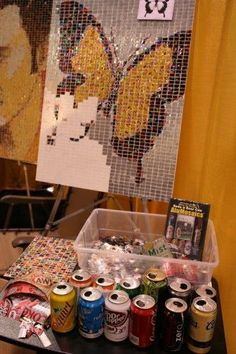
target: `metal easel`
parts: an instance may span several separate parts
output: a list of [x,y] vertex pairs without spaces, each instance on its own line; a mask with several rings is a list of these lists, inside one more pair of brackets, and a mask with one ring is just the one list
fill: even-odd
[[[47,196],[48,197],[36,196],[32,196],[30,192],[30,187],[29,182],[27,165],[26,164],[19,161],[18,162],[17,160],[18,166],[22,166],[23,170],[26,189],[26,195],[8,194],[4,196],[0,199],[0,202],[8,205],[8,208],[2,231],[4,232],[8,231],[9,227],[9,224],[11,219],[14,206],[18,204],[28,204],[29,213],[31,230],[32,230],[36,231],[34,218],[32,204],[37,204],[42,203],[48,201],[55,201],[56,199],[55,197],[51,197]],[[17,231],[19,230],[14,230]]]
[[[121,205],[119,201],[112,195],[108,195],[99,199],[92,203],[69,214],[57,220],[55,220],[56,213],[58,209],[63,193],[64,189],[64,186],[60,185],[59,184],[59,189],[57,194],[56,199],[45,227],[42,234],[46,236],[51,229],[53,227],[57,226],[61,223],[86,211],[90,209],[92,209],[92,210],[97,206],[107,201],[111,198],[114,202],[118,208],[120,210],[124,210]],[[147,200],[146,199],[142,199],[142,203],[143,211],[147,213],[149,213],[148,209]],[[138,233],[139,229],[133,220],[127,215],[127,217],[134,228],[134,231]],[[150,225],[147,218],[146,223],[147,231],[150,231]]]

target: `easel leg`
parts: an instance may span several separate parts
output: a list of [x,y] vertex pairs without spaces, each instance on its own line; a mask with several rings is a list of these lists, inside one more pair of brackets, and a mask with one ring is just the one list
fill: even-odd
[[[24,174],[26,186],[27,196],[30,197],[30,192],[28,176],[27,166],[24,163],[23,166]],[[31,228],[34,229],[35,227],[33,214],[32,205],[29,203],[28,205],[30,218]]]
[[53,206],[47,222],[47,224],[46,224],[42,234],[44,236],[48,235],[47,234],[50,230],[52,226],[58,209],[64,192],[64,187],[61,185],[59,185],[58,190],[56,197],[56,199]]

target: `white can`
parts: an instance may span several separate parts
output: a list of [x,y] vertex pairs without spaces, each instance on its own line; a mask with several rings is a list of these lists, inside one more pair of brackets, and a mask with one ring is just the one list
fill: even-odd
[[105,300],[105,311],[104,330],[104,334],[106,338],[110,340],[115,342],[119,342],[124,340],[128,337],[129,323],[129,314],[130,306],[131,302],[127,293],[121,290],[114,290],[109,294]]

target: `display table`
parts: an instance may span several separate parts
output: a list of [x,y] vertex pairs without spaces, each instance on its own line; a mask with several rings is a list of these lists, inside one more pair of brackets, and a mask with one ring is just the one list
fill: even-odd
[[[83,354],[136,354],[140,353],[161,354],[167,353],[160,348],[161,347],[157,343],[147,350],[141,350],[127,341],[120,343],[111,342],[104,338],[103,336],[97,339],[89,340],[85,339],[79,335],[77,328],[69,333],[63,335],[61,334],[57,334],[50,329],[46,332],[52,344],[49,348],[44,348],[37,337],[33,336],[27,339],[19,339],[17,338],[19,330],[19,322],[11,319],[0,317],[0,340],[4,341],[27,348],[36,350],[39,354],[40,352],[49,353],[60,353]],[[218,306],[218,313],[212,348],[210,352],[212,354],[227,354],[227,350],[225,340],[221,309],[219,295],[218,297],[219,301]],[[188,353],[192,353],[186,348],[182,348],[181,354]],[[217,284],[215,280],[213,280],[213,285],[219,294]]]

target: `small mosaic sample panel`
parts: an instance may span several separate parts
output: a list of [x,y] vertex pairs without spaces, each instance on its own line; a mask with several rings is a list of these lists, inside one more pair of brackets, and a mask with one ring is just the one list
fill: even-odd
[[36,282],[40,279],[42,283],[46,283],[47,279],[50,279],[50,283],[56,283],[61,280],[69,278],[77,264],[77,256],[73,246],[75,241],[58,238],[37,235],[27,248],[11,267],[7,271],[4,276],[12,278],[19,278],[33,275],[35,279],[30,279]]
[[114,0],[95,0],[73,1],[54,0],[52,18],[46,82],[45,88],[37,172],[37,180],[71,186],[151,199],[168,200],[172,193],[175,172],[184,96],[189,58],[192,25],[195,0],[179,0],[174,3],[173,19],[169,21],[152,21],[138,20],[139,0],[118,1]]
[[1,0],[0,3],[0,157],[32,163],[36,163],[38,146],[43,94],[46,65],[48,41],[52,8],[52,0],[37,1],[25,0]]

